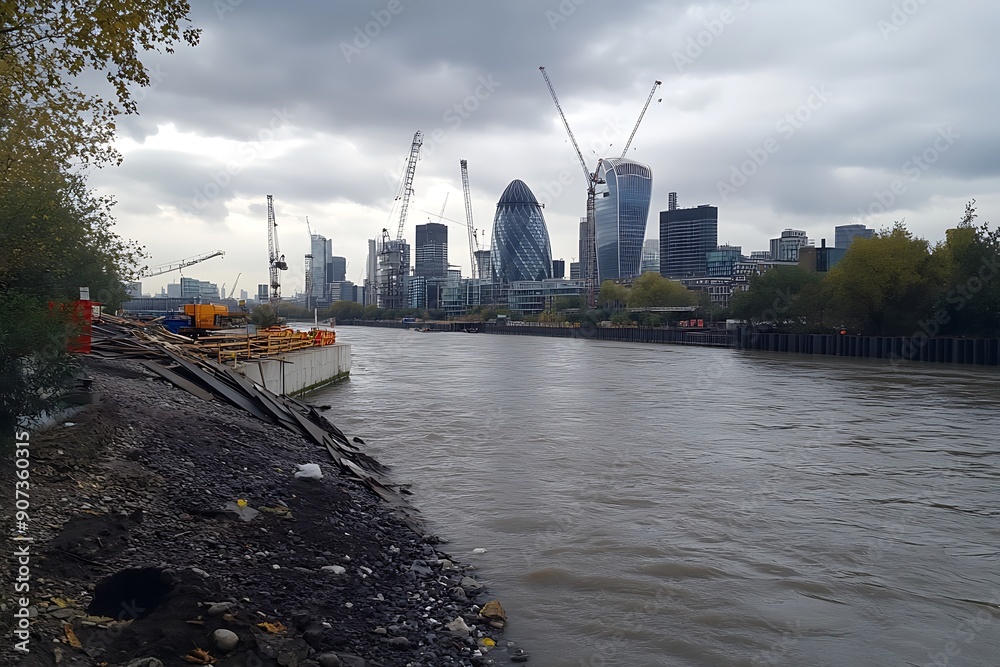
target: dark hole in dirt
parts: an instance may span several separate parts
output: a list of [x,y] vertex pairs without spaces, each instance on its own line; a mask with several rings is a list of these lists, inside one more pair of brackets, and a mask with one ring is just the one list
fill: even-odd
[[93,599],[87,610],[90,615],[110,617],[120,620],[132,620],[148,615],[161,603],[165,595],[172,590],[173,585],[164,581],[163,570],[159,568],[124,569],[99,583],[95,588]]

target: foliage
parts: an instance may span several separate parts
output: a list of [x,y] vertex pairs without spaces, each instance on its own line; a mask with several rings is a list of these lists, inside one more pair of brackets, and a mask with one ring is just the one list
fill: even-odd
[[50,406],[51,398],[67,388],[76,370],[66,351],[68,338],[75,330],[70,321],[58,308],[51,308],[42,297],[11,290],[0,290],[0,448],[10,440],[19,419],[34,419]]
[[826,281],[832,291],[835,315],[850,329],[875,335],[911,335],[916,329],[920,317],[929,311],[941,291],[942,279],[939,262],[932,262],[928,241],[913,237],[902,222],[898,222],[890,229],[884,230],[871,238],[861,238],[854,241],[843,258],[826,276]]
[[606,280],[602,282],[597,299],[597,303],[602,306],[610,307],[613,309],[619,309],[625,306],[628,296],[628,289],[622,285],[610,280]]
[[578,295],[571,295],[569,296],[565,296],[557,297],[554,302],[553,307],[554,311],[563,311],[575,309],[581,309],[585,307],[585,302],[583,297]]
[[797,266],[777,266],[762,274],[751,277],[747,292],[734,292],[730,301],[730,309],[735,317],[746,320],[751,323],[774,322],[781,325],[796,321],[803,315],[803,304],[799,302],[799,294],[820,282],[820,276]]
[[698,296],[686,288],[679,282],[670,280],[655,272],[646,272],[635,279],[626,297],[627,305],[631,308],[656,307],[675,307],[696,305],[698,301]]
[[[127,3],[116,0],[66,0],[56,3],[39,0],[0,0],[0,165],[0,180],[25,180],[31,165],[40,161],[63,168],[75,161],[99,165],[120,160],[112,144],[115,116],[137,111],[132,89],[151,85],[150,71],[140,58],[148,51],[172,52],[175,43],[197,44],[201,32],[188,25],[189,3],[185,0],[155,0]],[[87,71],[102,71],[114,92],[108,97],[82,91],[77,82]]]
[[253,308],[250,314],[250,322],[260,328],[264,328],[281,324],[282,322],[275,308],[268,304],[262,304]]
[[963,217],[957,228],[947,230],[945,241],[934,248],[933,257],[944,277],[944,284],[947,288],[934,305],[934,311],[918,324],[926,334],[932,336],[938,333],[949,335],[974,335],[1000,331],[1000,230],[990,230],[989,225],[975,226],[976,211],[973,201],[968,203]]
[[83,179],[78,176],[49,173],[32,184],[0,182],[0,246],[6,250],[0,254],[0,290],[16,290],[48,299],[73,300],[79,298],[79,286],[90,286],[91,298],[115,309],[126,297],[123,284],[135,279],[145,255],[137,244],[122,239],[113,233],[111,211],[114,201],[107,197],[96,197],[86,189]]

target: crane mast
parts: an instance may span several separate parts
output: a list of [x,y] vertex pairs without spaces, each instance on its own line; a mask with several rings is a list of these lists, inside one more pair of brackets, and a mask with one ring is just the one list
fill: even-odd
[[660,86],[662,82],[658,80],[656,80],[650,92],[628,140],[625,145],[621,157],[625,158],[626,154],[642,120],[655,93],[656,89]]
[[466,218],[466,223],[468,232],[470,255],[470,274],[472,278],[482,278],[478,270],[476,257],[476,253],[479,249],[478,240],[475,233],[474,226],[470,186],[468,172],[467,159],[460,160],[461,175],[465,206]]
[[409,249],[403,238],[408,210],[413,191],[413,183],[416,165],[422,143],[422,131],[417,131],[414,135],[401,189],[395,200],[401,200],[399,221],[396,239],[391,238],[387,229],[383,229],[382,237],[378,247],[378,274],[376,284],[376,300],[379,308],[398,309],[405,305],[405,292],[404,277],[409,272]]
[[418,130],[414,135],[406,170],[402,193],[401,192],[402,202],[400,208],[400,216],[398,230],[396,239],[402,242],[404,235],[404,230],[410,201],[413,190],[412,186],[415,174],[416,163],[419,156],[419,152],[422,144],[422,132]]
[[225,252],[221,250],[217,250],[212,252],[197,256],[188,260],[184,260],[171,264],[159,267],[155,267],[141,275],[142,278],[152,277],[179,270],[218,256],[224,256]]
[[280,300],[280,288],[279,271],[288,269],[284,255],[280,254],[273,204],[273,196],[268,193],[267,198],[268,232],[269,254],[269,272],[271,293],[270,294],[270,303],[275,306]]
[[587,294],[588,307],[593,307],[595,303],[597,272],[595,199],[596,186],[599,181],[599,175],[600,159],[593,173],[589,170],[559,102],[553,87],[544,67],[539,67],[557,110],[584,172],[588,187],[585,224],[581,252],[581,275],[585,282],[585,290]]

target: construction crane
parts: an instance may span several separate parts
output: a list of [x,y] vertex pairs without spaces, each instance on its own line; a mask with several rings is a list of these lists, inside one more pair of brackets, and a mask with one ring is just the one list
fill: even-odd
[[625,158],[626,154],[651,101],[657,89],[662,83],[660,80],[656,80],[650,92],[628,140],[625,145],[621,157]]
[[550,80],[543,66],[539,67],[554,103],[582,167],[588,187],[587,192],[586,220],[583,253],[580,262],[581,275],[585,282],[585,290],[587,294],[588,307],[593,307],[595,303],[595,291],[597,274],[595,201],[596,185],[601,182],[599,174],[601,162],[600,158],[594,171],[590,171],[569,125]]
[[464,196],[466,219],[466,223],[468,232],[470,256],[470,274],[472,278],[482,278],[478,269],[476,259],[476,253],[480,250],[476,233],[474,228],[473,213],[471,199],[471,193],[469,181],[467,159],[460,160],[461,177]]
[[230,292],[230,298],[237,298],[232,295],[236,294],[236,291],[235,291],[242,273],[240,273],[242,272],[238,273],[237,277],[234,282],[232,288]]
[[416,164],[422,144],[422,132],[418,130],[414,135],[401,188],[396,197],[396,201],[401,201],[397,235],[394,240],[388,235],[388,230],[384,229],[378,253],[379,257],[379,277],[376,282],[377,303],[381,308],[398,309],[404,306],[403,277],[409,266],[408,254],[405,250],[404,231],[410,202],[412,195]]
[[422,145],[422,132],[418,130],[415,134],[411,145],[411,149],[408,161],[401,193],[396,198],[397,200],[402,199],[400,210],[400,216],[398,230],[396,238],[397,241],[403,241],[405,225],[410,201],[413,190],[412,186],[415,174],[416,163],[418,159],[420,149]]
[[273,196],[268,193],[267,198],[268,232],[269,254],[270,302],[273,307],[280,301],[280,287],[279,272],[288,268],[284,255],[280,253],[273,204]]
[[306,308],[310,307],[310,299],[311,293],[313,265],[312,242],[312,236],[311,227],[307,216],[305,217],[309,239],[309,245],[306,247],[310,250],[305,254],[305,284]]
[[218,256],[224,256],[225,252],[221,250],[211,252],[188,259],[179,261],[174,263],[152,268],[141,275],[142,278],[148,278],[179,270]]
[[[599,157],[593,173],[589,170],[559,102],[553,87],[544,67],[539,67],[555,105],[582,167],[588,184],[586,225],[584,239],[583,255],[580,259],[581,275],[584,279],[587,294],[588,306],[593,307],[595,303],[595,293],[598,279],[596,248],[596,216],[595,211],[596,185],[605,183],[600,176],[600,169],[603,159]],[[649,94],[622,154],[624,158],[657,88],[663,82],[656,80]]]

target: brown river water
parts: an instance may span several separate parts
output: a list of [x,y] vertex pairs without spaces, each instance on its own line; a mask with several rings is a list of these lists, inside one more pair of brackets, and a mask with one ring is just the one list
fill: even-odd
[[352,379],[309,396],[350,436],[361,436],[399,482],[412,482],[413,502],[455,558],[473,565],[510,616],[508,636],[529,652],[535,667],[796,665],[801,666],[999,666],[1000,658],[1000,370],[845,360],[709,349],[564,339],[339,327],[337,339],[353,344]]

